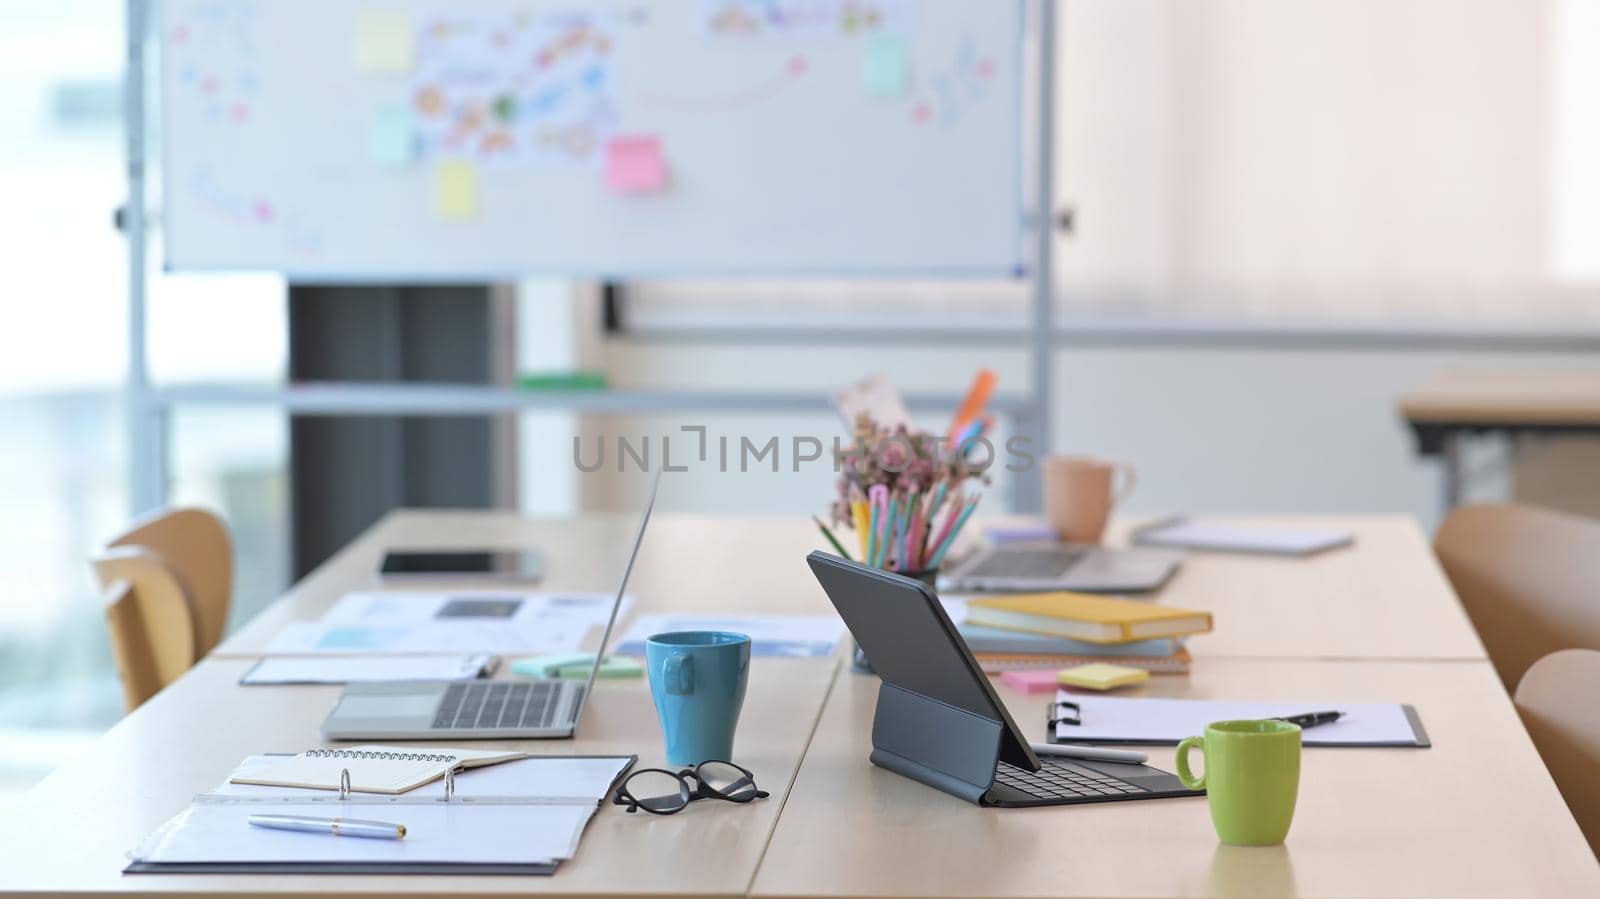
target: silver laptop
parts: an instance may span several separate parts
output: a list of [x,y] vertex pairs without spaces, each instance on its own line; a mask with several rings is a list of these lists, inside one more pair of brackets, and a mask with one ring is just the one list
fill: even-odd
[[994,545],[981,550],[940,579],[940,587],[953,591],[1011,591],[1066,590],[1088,592],[1141,592],[1157,589],[1169,579],[1181,561],[1181,554],[1170,551],[1147,549],[1111,549],[1097,546],[1049,542],[1025,542]]
[[585,682],[571,679],[543,679],[504,681],[416,681],[349,685],[321,728],[325,740],[566,738],[574,734],[603,659],[654,504],[661,474],[655,476],[590,674]]

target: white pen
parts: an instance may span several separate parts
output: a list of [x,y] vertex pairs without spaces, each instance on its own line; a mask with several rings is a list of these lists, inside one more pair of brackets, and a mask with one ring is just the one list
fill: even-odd
[[1043,756],[1077,758],[1092,760],[1142,764],[1148,760],[1148,755],[1143,752],[1054,743],[1030,742],[1030,748],[1038,755]]
[[404,825],[377,821],[340,818],[326,818],[292,815],[262,814],[248,816],[248,823],[253,826],[271,829],[328,834],[335,836],[343,836],[382,839],[403,839],[407,833]]

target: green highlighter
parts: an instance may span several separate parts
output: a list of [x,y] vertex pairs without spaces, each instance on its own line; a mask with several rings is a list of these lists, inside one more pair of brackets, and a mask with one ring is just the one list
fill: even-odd
[[[546,678],[587,679],[594,663],[594,653],[552,653],[520,659],[512,663],[511,670],[515,673],[532,677]],[[597,674],[598,678],[625,678],[642,676],[643,668],[639,661],[632,657],[609,656],[601,662]]]

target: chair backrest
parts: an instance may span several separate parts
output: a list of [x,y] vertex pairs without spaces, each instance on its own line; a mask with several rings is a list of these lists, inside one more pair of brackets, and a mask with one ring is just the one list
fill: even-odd
[[189,598],[183,588],[159,557],[140,547],[112,548],[91,563],[105,590],[105,611],[114,659],[122,683],[126,710],[132,711],[190,668],[198,658],[195,619]]
[[1600,650],[1575,649],[1556,652],[1538,660],[1527,671],[1516,689],[1515,704],[1542,758],[1595,854],[1600,858],[1600,702]]
[[219,643],[225,628],[231,601],[233,574],[232,544],[227,527],[219,517],[206,510],[195,508],[177,508],[162,511],[137,522],[126,532],[110,541],[108,547],[142,547],[152,552],[165,563],[188,594],[196,626],[197,658],[206,654]]
[[1568,648],[1600,649],[1600,521],[1529,506],[1487,505],[1458,508],[1447,518],[1435,537],[1435,551],[1508,692],[1514,689],[1529,666],[1549,653]]

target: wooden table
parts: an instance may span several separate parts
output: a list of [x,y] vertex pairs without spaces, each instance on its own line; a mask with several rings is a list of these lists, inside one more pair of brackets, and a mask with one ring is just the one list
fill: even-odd
[[[1201,657],[1483,659],[1485,652],[1414,521],[1401,515],[1295,518],[1296,526],[1350,530],[1357,536],[1354,546],[1303,559],[1193,553],[1156,597],[1158,601],[1213,611],[1217,630],[1189,642],[1191,654]],[[558,523],[521,518],[509,513],[401,511],[388,516],[218,647],[216,656],[254,658],[287,620],[316,618],[347,591],[377,588],[376,573],[384,548],[541,547],[549,570],[539,589],[613,590],[637,523],[632,514],[598,514]],[[813,525],[801,518],[726,518],[662,515],[652,522],[629,588],[649,608],[674,610],[829,613],[833,610],[803,561],[805,553],[823,545]],[[1143,522],[1135,520],[1113,527],[1109,542],[1123,542],[1129,530]],[[738,564],[707,564],[706,551],[738,557]],[[1238,517],[1226,521],[1269,524],[1283,519]]]
[[[133,892],[149,895],[448,897],[472,894],[740,896],[746,893],[837,668],[834,660],[762,660],[753,666],[735,749],[739,760],[755,771],[773,798],[745,806],[708,802],[675,816],[630,815],[607,805],[586,830],[577,856],[550,877],[231,875],[121,875],[128,850],[162,822],[187,806],[191,797],[219,785],[243,757],[264,752],[293,752],[322,745],[317,729],[339,694],[339,687],[237,687],[251,660],[212,658],[118,724],[86,756],[64,765],[0,816],[0,895],[110,896]],[[640,766],[667,767],[645,681],[601,681],[574,740],[486,742],[485,747],[512,746],[528,752],[558,754],[640,754]]]
[[1400,397],[1399,408],[1415,436],[1419,455],[1441,457],[1444,479],[1442,502],[1445,513],[1459,502],[1463,483],[1460,454],[1460,437],[1477,433],[1502,433],[1514,436],[1537,433],[1600,434],[1600,370],[1559,372],[1463,371],[1441,373]]
[[[1225,895],[1518,894],[1600,893],[1600,876],[1415,525],[1400,518],[1270,520],[1356,530],[1356,546],[1302,561],[1194,554],[1156,600],[1213,610],[1219,631],[1192,641],[1194,675],[1155,679],[1149,689],[1193,696],[1400,699],[1416,702],[1438,748],[1429,751],[1309,750],[1301,811],[1286,848],[1236,851],[1216,847],[1201,801],[1185,800],[1004,812],[974,808],[868,765],[864,742],[876,681],[840,671],[839,660],[757,660],[736,747],[773,798],[746,808],[706,804],[668,819],[627,816],[608,806],[595,817],[576,857],[550,878],[120,876],[126,850],[251,753],[312,747],[337,688],[236,686],[236,679],[285,620],[316,617],[346,591],[373,587],[382,549],[538,545],[547,555],[546,589],[613,590],[635,523],[630,513],[542,523],[496,513],[402,512],[387,517],[233,636],[210,659],[120,723],[85,756],[67,764],[0,816],[0,895],[304,895],[619,894],[664,896],[764,894]],[[803,520],[660,516],[652,522],[630,589],[641,611],[823,612],[831,609],[802,560],[821,540]],[[643,764],[660,764],[662,750],[644,682],[602,683],[575,741],[525,741],[516,745],[537,752],[640,752]],[[1020,722],[1036,730],[1041,700],[1012,698]],[[1462,847],[1463,858],[1441,860],[1446,842]],[[1405,871],[1384,881],[1373,871]]]
[[[1227,848],[1216,841],[1204,797],[1030,809],[984,809],[867,763],[878,684],[874,677],[845,673],[836,684],[755,881],[756,896],[1099,897],[1232,896],[1269,897],[1600,896],[1600,868],[1523,730],[1490,665],[1484,661],[1197,660],[1190,678],[1153,677],[1143,695],[1269,700],[1328,699],[1413,702],[1435,746],[1430,749],[1305,749],[1295,822],[1284,846]],[[1001,697],[1031,740],[1043,738],[1044,697],[1001,689]],[[1172,748],[1152,748],[1151,765],[1174,771]]]

